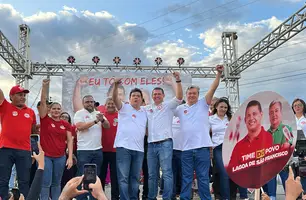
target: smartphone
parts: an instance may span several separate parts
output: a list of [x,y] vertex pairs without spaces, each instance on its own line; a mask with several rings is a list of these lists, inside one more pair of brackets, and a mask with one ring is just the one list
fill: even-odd
[[38,142],[40,141],[40,137],[38,134],[34,134],[30,136],[31,140],[31,150],[33,155],[33,151],[34,152],[38,155],[39,153]]
[[19,200],[20,196],[20,192],[18,188],[12,188],[11,190],[12,196],[13,194],[13,199],[15,200]]
[[84,169],[83,186],[84,190],[90,190],[89,188],[89,184],[92,183],[96,183],[97,171],[97,165],[95,164],[86,164],[84,165]]

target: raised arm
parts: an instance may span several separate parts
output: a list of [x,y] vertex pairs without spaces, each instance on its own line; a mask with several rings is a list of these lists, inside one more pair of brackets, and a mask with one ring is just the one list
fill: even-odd
[[5,98],[4,95],[3,91],[0,89],[0,106],[2,104]]
[[74,112],[78,112],[77,111],[82,109],[83,108],[82,101],[81,92],[82,86],[86,85],[88,81],[88,77],[80,77],[76,83],[74,90],[73,99],[73,106]]
[[210,105],[215,92],[217,88],[218,88],[222,73],[224,69],[225,68],[221,65],[217,65],[216,67],[217,73],[216,77],[212,84],[211,84],[210,88],[206,94],[205,97],[207,104]]
[[176,85],[175,89],[176,87],[175,91],[176,97],[178,100],[182,100],[183,98],[183,93],[181,81],[180,74],[179,72],[174,72],[173,75],[176,81]]
[[121,79],[115,79],[113,92],[112,94],[112,98],[118,110],[120,110],[122,107],[122,103],[120,99],[118,97],[118,87],[120,83],[121,85]]
[[48,113],[47,100],[47,96],[48,88],[50,84],[50,79],[44,79],[42,83],[41,99],[41,103],[38,109],[40,118],[44,118],[47,114]]

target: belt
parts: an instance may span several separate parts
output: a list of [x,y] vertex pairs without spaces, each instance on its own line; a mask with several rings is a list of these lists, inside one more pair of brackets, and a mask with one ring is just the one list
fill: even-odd
[[158,144],[162,143],[166,141],[172,140],[173,139],[169,138],[164,140],[153,142],[150,143],[154,144]]

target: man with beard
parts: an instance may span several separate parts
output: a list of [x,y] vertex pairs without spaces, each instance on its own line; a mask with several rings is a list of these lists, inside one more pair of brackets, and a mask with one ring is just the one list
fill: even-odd
[[[95,110],[94,104],[95,102],[93,96],[89,95],[83,96],[83,109],[77,111],[74,117],[74,121],[77,129],[77,155],[78,161],[77,166],[78,164],[79,175],[82,175],[83,173],[84,164],[92,163],[97,165],[97,175],[99,175],[101,167],[103,160],[103,155],[101,142],[102,132],[102,128],[109,128],[110,126],[109,122],[103,114]],[[86,195],[81,195],[76,199],[87,199]]]

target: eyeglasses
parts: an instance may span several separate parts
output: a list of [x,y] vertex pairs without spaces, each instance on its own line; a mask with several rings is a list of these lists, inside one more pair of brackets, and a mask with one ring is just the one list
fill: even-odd
[[303,107],[303,104],[296,104],[292,107]]
[[221,97],[220,99],[228,101],[230,100],[226,97]]

